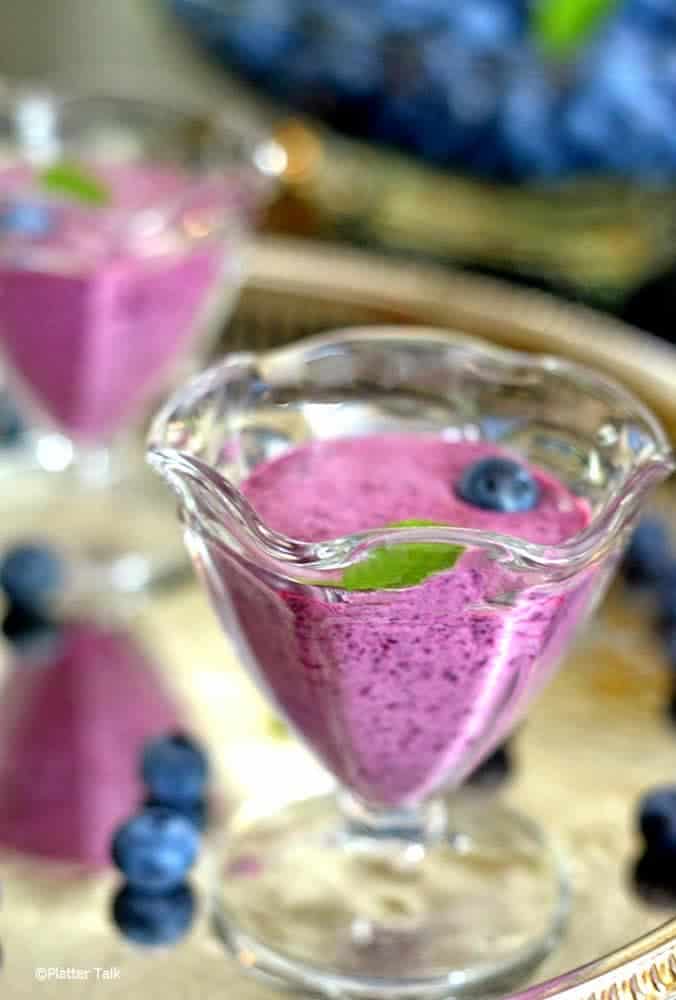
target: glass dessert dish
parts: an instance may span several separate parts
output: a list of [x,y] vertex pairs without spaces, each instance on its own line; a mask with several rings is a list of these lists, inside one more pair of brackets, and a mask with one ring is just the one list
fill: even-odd
[[[466,776],[513,730],[602,596],[647,495],[673,468],[668,442],[654,417],[617,383],[572,362],[499,350],[477,341],[420,327],[344,331],[271,352],[234,354],[179,390],[153,422],[148,460],[178,494],[188,550],[217,612],[255,682],[337,781],[337,794],[288,804],[273,815],[247,805],[231,826],[218,880],[216,926],[240,964],[293,986],[354,998],[440,996],[508,986],[524,976],[553,948],[566,920],[569,900],[565,863],[537,826],[494,800],[460,788]],[[497,456],[517,462],[540,499],[507,512],[466,503],[456,479],[435,479],[436,473]]]
[[131,589],[173,568],[179,551],[159,497],[130,433],[179,371],[201,357],[229,314],[241,284],[246,242],[277,171],[276,146],[247,126],[132,100],[90,96],[69,96],[28,88],[0,88],[0,340],[9,384],[44,429],[35,445],[36,473],[3,491],[6,504],[18,500],[4,521],[12,535],[36,528],[52,540],[78,549],[95,564],[113,568],[113,581]]

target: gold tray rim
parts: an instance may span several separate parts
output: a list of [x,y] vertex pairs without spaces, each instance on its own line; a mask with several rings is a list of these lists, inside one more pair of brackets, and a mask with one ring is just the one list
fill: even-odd
[[440,327],[472,334],[504,346],[540,353],[552,353],[552,345],[577,361],[599,367],[626,384],[654,409],[672,435],[676,438],[676,348],[647,332],[585,306],[565,301],[547,293],[511,285],[506,281],[484,277],[433,264],[409,262],[335,244],[292,238],[262,237],[252,247],[245,290],[288,293],[386,310],[402,315],[397,322]]
[[[552,346],[579,361],[600,367],[627,384],[655,410],[673,436],[676,431],[676,349],[637,328],[583,306],[565,302],[545,293],[514,287],[505,282],[434,265],[391,260],[376,253],[299,239],[268,237],[258,240],[252,250],[246,287],[250,291],[282,292],[380,308],[401,314],[401,323],[429,324],[476,335],[499,344],[541,353],[552,353]],[[510,995],[511,1000],[644,1000],[676,994],[676,919],[672,919],[640,938],[595,961]]]

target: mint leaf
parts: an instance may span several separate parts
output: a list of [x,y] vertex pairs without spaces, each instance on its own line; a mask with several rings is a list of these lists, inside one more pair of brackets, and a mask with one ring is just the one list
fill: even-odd
[[[408,543],[372,549],[365,559],[346,569],[338,585],[344,589],[354,591],[368,591],[411,587],[420,583],[432,575],[452,568],[465,549],[461,546],[444,543]],[[387,527],[416,527],[439,526],[436,522],[412,519],[391,524]]]
[[67,163],[59,163],[47,168],[40,176],[41,186],[46,190],[53,193],[66,195],[74,199],[94,205],[106,205],[110,199],[110,193],[103,183],[97,178],[79,166]]
[[282,720],[275,716],[269,716],[266,728],[269,736],[274,740],[281,741],[290,739],[291,734],[287,726]]
[[558,56],[571,54],[573,50],[585,41],[599,23],[619,4],[619,0],[537,0],[533,9],[532,31],[536,39],[547,52]]

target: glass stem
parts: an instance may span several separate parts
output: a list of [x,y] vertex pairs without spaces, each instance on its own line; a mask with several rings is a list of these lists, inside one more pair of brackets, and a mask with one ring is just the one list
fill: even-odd
[[432,799],[421,804],[394,808],[370,806],[357,799],[352,793],[342,789],[338,793],[338,804],[344,819],[348,836],[362,838],[367,837],[381,841],[389,839],[403,840],[425,844],[430,844],[442,838],[447,831],[447,817],[446,808],[440,799]]

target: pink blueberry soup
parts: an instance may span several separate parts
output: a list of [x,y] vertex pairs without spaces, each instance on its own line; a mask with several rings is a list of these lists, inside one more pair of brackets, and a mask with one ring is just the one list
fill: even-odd
[[[229,281],[224,268],[231,264],[235,225],[243,210],[236,184],[221,178],[196,179],[176,166],[121,164],[90,170],[109,196],[102,206],[38,191],[24,168],[5,168],[0,174],[0,340],[13,372],[45,414],[67,434],[84,441],[100,441],[118,430],[147,402],[200,325],[222,283]],[[230,242],[224,238],[222,220],[230,220]],[[234,284],[236,266],[229,278]]]
[[[212,588],[212,597],[253,658],[252,668],[285,715],[341,783],[368,803],[388,806],[414,803],[443,783],[457,783],[504,737],[542,684],[590,604],[593,576],[567,590],[541,593],[482,549],[465,547],[455,564],[407,589],[354,590],[297,586],[271,576],[215,544],[209,553],[230,600]],[[535,508],[517,514],[483,509],[462,500],[455,491],[465,469],[484,457],[503,454],[493,444],[449,441],[432,435],[377,435],[312,442],[257,466],[240,487],[265,525],[294,538],[310,541],[325,540],[414,518],[498,533],[534,542],[554,545],[584,530],[591,518],[589,506],[553,477],[537,469],[529,469],[540,489]]]

